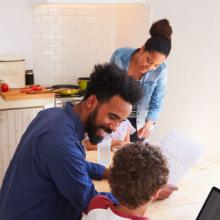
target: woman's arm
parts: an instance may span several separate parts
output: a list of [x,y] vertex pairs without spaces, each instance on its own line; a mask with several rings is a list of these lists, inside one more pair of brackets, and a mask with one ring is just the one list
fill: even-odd
[[165,95],[166,86],[167,82],[167,71],[165,67],[162,71],[160,79],[158,79],[157,84],[155,87],[151,97],[150,96],[150,101],[149,105],[148,112],[147,116],[145,120],[147,123],[147,121],[151,121],[156,122],[159,116],[159,114],[161,110]]

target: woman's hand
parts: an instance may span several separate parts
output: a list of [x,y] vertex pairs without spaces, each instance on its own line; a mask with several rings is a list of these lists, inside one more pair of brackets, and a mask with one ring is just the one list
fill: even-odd
[[146,139],[149,138],[152,132],[152,130],[154,123],[154,122],[150,120],[148,121],[147,121],[143,127],[137,131],[137,134],[138,138],[142,139]]

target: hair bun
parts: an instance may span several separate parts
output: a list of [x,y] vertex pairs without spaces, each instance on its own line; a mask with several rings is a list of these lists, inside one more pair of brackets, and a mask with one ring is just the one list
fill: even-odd
[[172,29],[172,28],[168,20],[166,19],[163,19],[159,20],[153,23],[151,27],[149,32],[152,37],[160,36],[165,38],[170,41],[171,41]]

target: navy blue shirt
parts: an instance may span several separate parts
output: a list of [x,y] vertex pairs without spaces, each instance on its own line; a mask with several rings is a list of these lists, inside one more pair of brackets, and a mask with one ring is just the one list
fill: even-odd
[[[60,108],[52,108],[41,111],[31,123],[22,137],[4,178],[0,194],[0,220],[7,220],[70,220],[79,219],[80,213],[87,207],[89,202],[97,193],[90,178],[101,179],[105,168],[103,166],[85,161],[85,152],[84,147],[80,144],[84,136],[84,132],[83,125],[77,113],[75,113],[71,104],[67,103],[64,109]],[[111,193],[106,195],[111,197]]]

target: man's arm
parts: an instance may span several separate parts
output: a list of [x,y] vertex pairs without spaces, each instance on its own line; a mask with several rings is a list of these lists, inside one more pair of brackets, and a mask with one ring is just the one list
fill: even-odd
[[85,161],[86,163],[86,168],[89,175],[92,179],[99,180],[104,179],[106,175],[106,168],[102,165],[96,163]]

